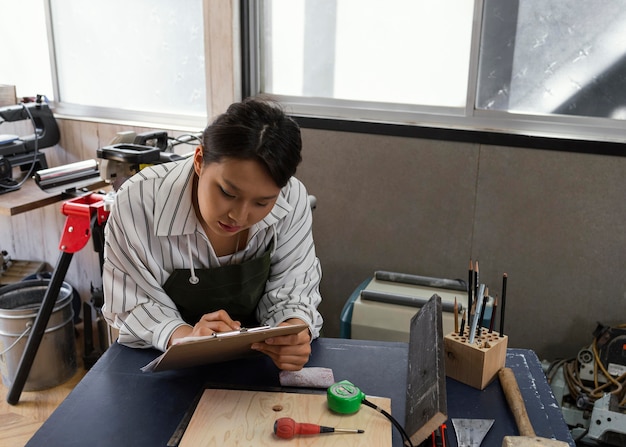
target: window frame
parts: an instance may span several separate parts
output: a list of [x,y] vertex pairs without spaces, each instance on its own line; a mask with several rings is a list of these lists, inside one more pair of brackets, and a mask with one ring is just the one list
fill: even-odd
[[[474,105],[476,101],[479,57],[484,0],[475,0],[466,107],[457,109],[451,108],[378,103],[278,95],[270,95],[281,102],[303,127],[364,133],[430,138],[519,147],[527,147],[563,151],[626,156],[626,126],[623,120],[565,115],[546,115],[516,114],[502,111],[477,109]],[[240,0],[242,40],[242,96],[261,96],[261,14],[264,1]]]

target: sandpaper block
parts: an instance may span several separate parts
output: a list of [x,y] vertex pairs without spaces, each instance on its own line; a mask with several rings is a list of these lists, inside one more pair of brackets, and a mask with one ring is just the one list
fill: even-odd
[[321,388],[328,388],[335,382],[332,369],[321,367],[306,367],[298,371],[281,371],[279,375],[280,384],[283,386],[298,387]]

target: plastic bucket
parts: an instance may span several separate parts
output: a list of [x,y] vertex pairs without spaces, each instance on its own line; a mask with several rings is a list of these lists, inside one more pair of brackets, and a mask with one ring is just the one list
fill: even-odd
[[[74,331],[72,301],[73,287],[67,283],[63,282],[27,379],[24,385],[24,391],[36,391],[54,387],[70,379],[75,373],[77,368],[75,335]],[[10,388],[13,382],[31,330],[50,282],[47,278],[42,280],[27,280],[0,288],[0,371],[4,385]]]

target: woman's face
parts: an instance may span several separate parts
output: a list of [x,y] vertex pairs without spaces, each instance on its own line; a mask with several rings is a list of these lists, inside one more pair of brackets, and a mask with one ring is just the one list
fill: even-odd
[[229,237],[249,228],[267,216],[273,207],[278,197],[280,190],[264,167],[259,162],[252,160],[240,160],[232,158],[225,158],[221,162],[205,165],[202,159],[202,148],[198,147],[195,151],[194,158],[194,169],[198,176],[197,193],[197,207],[196,212],[206,232],[219,237]]

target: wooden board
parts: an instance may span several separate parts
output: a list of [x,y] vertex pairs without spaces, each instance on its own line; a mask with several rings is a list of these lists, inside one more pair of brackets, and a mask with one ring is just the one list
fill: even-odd
[[[353,446],[390,447],[392,442],[392,426],[389,420],[375,410],[364,406],[355,414],[343,415],[331,412],[326,405],[326,395],[232,390],[206,389],[202,396],[179,445],[180,447],[237,446],[313,446],[320,447],[337,446],[346,447]],[[280,417],[290,417],[299,422],[305,422],[338,428],[363,429],[365,433],[328,433],[316,435],[297,436],[291,439],[282,439],[275,436],[273,432],[274,422]],[[367,399],[390,413],[391,403],[390,398],[371,397]]]
[[414,445],[418,445],[447,420],[447,407],[443,340],[442,307],[441,298],[435,293],[430,299],[411,320],[409,349],[407,398],[406,411],[406,431]]

